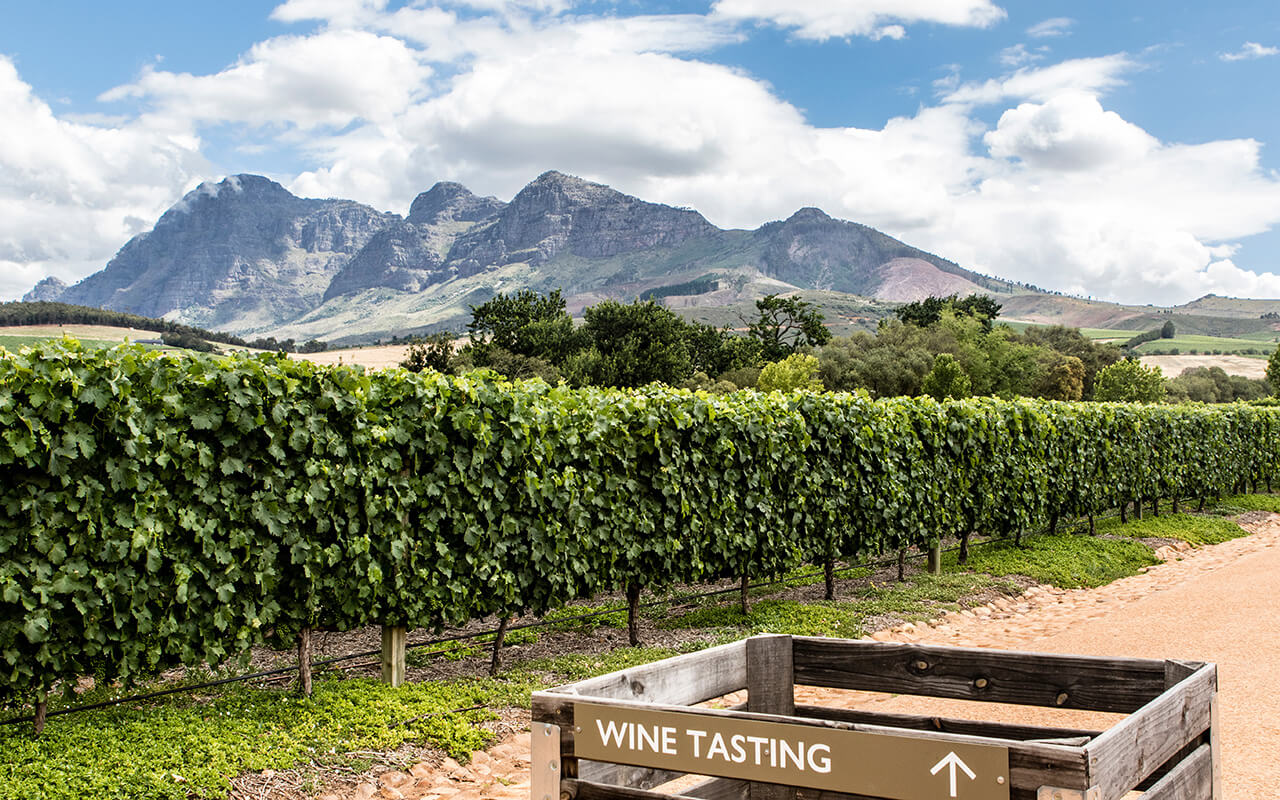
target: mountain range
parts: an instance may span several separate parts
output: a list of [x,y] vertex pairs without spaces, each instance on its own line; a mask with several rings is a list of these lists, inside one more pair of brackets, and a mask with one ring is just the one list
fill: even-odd
[[463,325],[471,308],[503,291],[562,289],[572,312],[605,298],[653,297],[684,312],[746,304],[767,293],[805,291],[901,303],[934,294],[983,292],[1010,297],[1035,290],[975,273],[860,224],[836,219],[813,207],[753,230],[719,229],[696,211],[643,201],[600,184],[552,171],[539,176],[508,202],[476,195],[458,183],[440,182],[416,197],[406,218],[343,199],[301,199],[267,177],[243,174],[198,186],[162,215],[152,230],[130,239],[102,270],[71,286],[46,278],[24,298],[105,307],[234,333],[350,342]]

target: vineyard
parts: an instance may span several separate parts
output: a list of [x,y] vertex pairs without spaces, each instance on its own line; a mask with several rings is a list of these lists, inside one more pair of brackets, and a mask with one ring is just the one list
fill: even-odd
[[1247,406],[1150,406],[991,400],[879,400],[848,394],[699,394],[664,388],[617,391],[511,383],[480,373],[460,377],[313,365],[272,356],[180,358],[131,347],[83,350],[73,343],[53,343],[0,359],[0,701],[42,700],[56,684],[95,674],[127,683],[172,665],[219,664],[278,633],[375,625],[433,627],[522,612],[538,615],[601,592],[625,589],[633,601],[643,591],[715,579],[772,576],[798,567],[929,545],[943,537],[1007,535],[1131,503],[1195,502],[1266,481],[1280,460],[1280,410]]

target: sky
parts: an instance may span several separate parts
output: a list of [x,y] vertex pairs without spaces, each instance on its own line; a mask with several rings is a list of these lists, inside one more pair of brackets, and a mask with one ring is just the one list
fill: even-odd
[[1160,0],[757,0],[576,2],[572,0],[303,0],[202,3],[64,1],[16,4],[0,12],[0,299],[16,299],[46,275],[73,282],[101,268],[130,237],[149,230],[162,212],[203,181],[243,172],[267,175],[303,197],[346,197],[403,215],[416,194],[445,179],[505,200],[550,168],[602,182],[646,200],[696,208],[718,226],[752,228],[808,205],[868,225],[981,272],[1079,295],[1124,302],[1171,304],[1204,294],[1280,298],[1280,11],[1271,0],[1191,2]]

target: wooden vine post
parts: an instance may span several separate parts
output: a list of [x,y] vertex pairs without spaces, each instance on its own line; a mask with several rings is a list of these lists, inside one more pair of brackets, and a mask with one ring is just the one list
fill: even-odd
[[928,550],[927,563],[928,572],[933,575],[940,575],[942,572],[942,548],[941,541],[939,540],[931,543]]
[[381,646],[381,680],[394,688],[402,685],[405,679],[406,665],[406,642],[407,630],[405,626],[384,626],[382,627]]
[[311,667],[312,657],[312,628],[304,625],[299,632],[298,647],[299,692],[305,697],[310,697],[312,693],[312,671]]
[[[656,787],[681,779],[677,796],[707,800],[920,800],[951,797],[963,800],[1122,800],[1137,791],[1139,800],[1222,800],[1216,665],[1172,660],[1092,657],[774,635],[765,635],[612,673],[532,695],[531,800],[671,800]],[[1037,726],[985,720],[796,704],[794,688],[800,685],[1126,715],[1106,730]],[[725,709],[701,705],[746,689],[746,701]]]

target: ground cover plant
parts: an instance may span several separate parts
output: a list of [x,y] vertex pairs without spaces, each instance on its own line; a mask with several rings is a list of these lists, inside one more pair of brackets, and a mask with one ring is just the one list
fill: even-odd
[[[437,749],[466,762],[469,752],[491,741],[484,722],[506,708],[526,709],[532,691],[763,632],[856,637],[896,622],[925,619],[1023,589],[1028,575],[1058,585],[1096,585],[1134,572],[1153,561],[1149,542],[1178,539],[1202,543],[1239,526],[1216,516],[1180,514],[1120,522],[1114,517],[1097,521],[1098,537],[1068,531],[1025,537],[1021,549],[999,540],[974,543],[967,566],[955,563],[955,552],[947,553],[944,575],[924,573],[919,558],[910,559],[905,581],[897,582],[895,558],[839,571],[837,600],[821,600],[823,576],[809,569],[792,572],[777,584],[753,588],[751,608],[744,615],[732,594],[689,601],[681,598],[696,587],[676,587],[643,614],[650,631],[665,640],[657,647],[616,647],[627,621],[618,600],[571,605],[547,615],[548,626],[524,630],[526,643],[541,637],[561,636],[528,657],[512,656],[500,677],[469,677],[483,672],[489,658],[486,645],[464,643],[453,656],[465,661],[435,663],[436,678],[393,689],[367,678],[342,679],[337,671],[322,673],[310,698],[300,698],[284,685],[271,688],[231,685],[56,718],[39,738],[26,726],[0,726],[0,796],[63,798],[226,797],[231,781],[238,773],[303,766],[313,776],[308,786],[317,791],[336,770],[360,772],[384,754],[410,742]],[[123,689],[102,683],[75,700],[84,704],[119,694]],[[1236,506],[1280,504],[1277,496],[1242,496],[1224,501]],[[584,621],[570,618],[602,611],[610,613]]]

